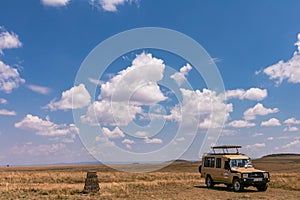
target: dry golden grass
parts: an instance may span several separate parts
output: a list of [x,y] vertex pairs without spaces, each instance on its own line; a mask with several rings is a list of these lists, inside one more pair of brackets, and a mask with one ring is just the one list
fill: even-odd
[[[38,167],[16,167],[0,168],[0,199],[144,199],[200,199],[201,195],[205,199],[288,199],[300,199],[300,163],[293,158],[293,161],[284,159],[283,164],[281,161],[272,159],[266,161],[265,159],[255,161],[255,165],[263,169],[269,169],[271,172],[271,178],[270,187],[267,192],[257,192],[254,188],[250,188],[244,193],[236,193],[229,191],[223,186],[218,186],[214,189],[209,189],[205,188],[204,180],[199,178],[198,167],[199,163],[176,162],[169,166],[156,172],[146,173],[133,173],[119,172],[103,165],[70,166]],[[95,194],[83,194],[82,192],[87,171],[97,171],[100,187],[100,192]],[[133,165],[129,165],[126,167],[133,167]]]
[[[95,196],[85,195],[81,193],[83,187],[86,174],[85,172],[76,172],[54,171],[47,172],[43,171],[38,171],[34,172],[30,171],[2,171],[0,174],[0,199],[7,199],[25,198],[38,199],[70,199],[95,198]],[[170,186],[179,185],[183,186],[199,182],[199,175],[196,173],[160,172],[144,173],[108,172],[98,172],[98,174],[101,190],[100,195],[101,199],[122,199],[126,198],[130,199],[136,196],[136,195],[148,197],[149,193],[157,190],[163,187],[165,188]]]
[[274,188],[279,188],[283,189],[290,190],[300,191],[300,174],[298,173],[271,173],[272,182],[271,180],[270,185],[270,186]]

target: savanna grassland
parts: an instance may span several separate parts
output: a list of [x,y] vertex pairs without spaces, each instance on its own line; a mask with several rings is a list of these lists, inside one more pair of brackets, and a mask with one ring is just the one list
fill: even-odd
[[[245,192],[236,193],[222,185],[218,185],[213,189],[206,189],[204,179],[199,179],[198,167],[200,163],[194,162],[175,162],[167,167],[155,172],[145,173],[133,173],[119,172],[103,165],[54,166],[34,167],[0,167],[0,199],[86,199],[184,199],[300,199],[300,156],[284,155],[279,156],[270,156],[254,161],[255,167],[271,171],[271,180],[269,188],[266,192],[259,192],[253,187],[246,188]],[[86,194],[82,193],[87,171],[97,171],[100,187],[100,192],[93,194]],[[139,164],[127,165],[127,167],[143,167]]]

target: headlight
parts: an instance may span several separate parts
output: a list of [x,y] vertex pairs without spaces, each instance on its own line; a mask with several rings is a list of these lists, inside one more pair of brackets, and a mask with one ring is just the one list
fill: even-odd
[[269,178],[269,174],[266,172],[263,173],[264,178]]
[[248,178],[248,174],[247,173],[243,173],[245,174],[242,174],[242,178]]

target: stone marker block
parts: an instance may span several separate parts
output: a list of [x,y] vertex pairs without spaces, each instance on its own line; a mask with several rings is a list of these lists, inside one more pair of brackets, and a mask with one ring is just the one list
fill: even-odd
[[85,181],[85,185],[83,191],[83,193],[95,193],[99,191],[100,190],[97,174],[96,172],[87,172],[87,175]]

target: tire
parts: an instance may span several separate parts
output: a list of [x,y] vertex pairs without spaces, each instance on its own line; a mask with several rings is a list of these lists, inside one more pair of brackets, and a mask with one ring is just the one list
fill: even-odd
[[260,191],[266,191],[268,187],[268,183],[264,184],[256,186],[257,190]]
[[214,187],[214,183],[213,180],[210,175],[207,175],[206,177],[206,181],[205,181],[208,188],[213,188]]
[[198,169],[198,170],[201,175],[201,170],[202,166],[201,164]]
[[244,187],[240,180],[236,178],[236,179],[233,180],[233,189],[236,193],[237,192],[243,191]]

